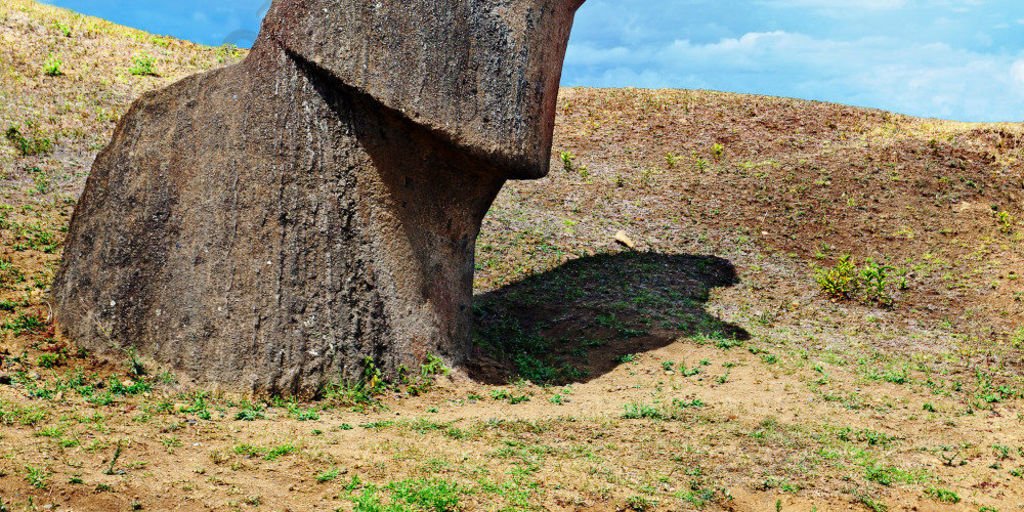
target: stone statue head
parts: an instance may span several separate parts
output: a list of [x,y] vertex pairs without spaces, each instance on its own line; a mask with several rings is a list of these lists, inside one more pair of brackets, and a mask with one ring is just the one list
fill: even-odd
[[490,163],[504,177],[514,179],[538,178],[547,175],[561,69],[574,14],[584,0],[276,0],[265,18],[261,37],[274,40],[294,57],[317,68],[344,86],[419,124],[457,148]]

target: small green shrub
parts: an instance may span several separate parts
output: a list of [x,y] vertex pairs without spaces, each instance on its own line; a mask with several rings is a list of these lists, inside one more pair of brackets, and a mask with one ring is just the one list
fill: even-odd
[[6,320],[0,327],[0,328],[13,331],[16,336],[27,332],[35,332],[41,330],[45,327],[45,321],[39,314],[30,314],[20,313],[15,318]]
[[993,445],[993,449],[996,456],[998,460],[1005,460],[1010,458],[1011,449],[1009,446],[999,445]]
[[52,183],[46,173],[37,168],[34,168],[33,178],[34,186],[33,193],[40,195],[44,195],[48,193]]
[[697,156],[696,151],[693,154],[698,171],[702,172],[708,167],[708,162]]
[[47,61],[44,66],[44,73],[46,76],[55,77],[61,76],[65,73],[60,69],[63,63],[57,58],[51,55]]
[[626,504],[629,509],[639,512],[644,512],[651,509],[656,505],[651,500],[643,496],[635,495],[626,499]]
[[239,455],[249,458],[254,458],[260,455],[263,451],[263,450],[255,446],[243,443],[235,446],[232,449],[233,452]]
[[338,468],[333,468],[329,470],[326,470],[315,477],[317,481],[322,483],[329,482],[334,480],[341,474],[341,470]]
[[290,454],[296,450],[295,446],[289,443],[285,443],[271,448],[267,450],[263,460],[273,461],[282,456]]
[[44,354],[39,356],[37,360],[37,365],[44,368],[52,368],[60,364],[62,356],[59,354]]
[[32,466],[26,466],[26,479],[32,487],[39,489],[44,489],[47,487],[50,474],[43,469]]
[[881,502],[872,499],[866,496],[860,496],[860,503],[866,506],[870,510],[874,512],[888,512],[888,506]]
[[127,380],[123,382],[114,376],[110,376],[107,381],[107,384],[110,392],[115,395],[126,396],[133,396],[148,392],[152,389],[152,384],[141,379],[133,380]]
[[343,380],[332,383],[325,388],[323,394],[329,400],[343,405],[350,406],[357,410],[362,410],[379,406],[376,397],[382,394],[388,389],[389,384],[383,379],[383,375],[372,358],[364,358],[362,376],[355,382]]
[[412,396],[418,396],[429,391],[434,385],[435,377],[449,374],[450,370],[438,356],[432,354],[428,354],[427,361],[420,366],[420,370],[418,374],[407,375],[403,372],[400,381],[407,384],[406,391]]
[[960,501],[960,497],[953,491],[946,489],[931,486],[926,489],[926,494],[941,502],[953,503],[957,503]]
[[710,503],[717,501],[723,498],[728,499],[727,490],[710,488],[701,486],[698,481],[693,480],[688,487],[677,492],[675,496],[697,509],[702,509]]
[[745,343],[743,341],[735,338],[721,337],[716,338],[714,343],[715,347],[725,350],[728,350],[734,347],[738,347],[743,345]]
[[868,257],[864,267],[860,271],[861,283],[865,292],[865,297],[869,302],[873,302],[884,307],[890,307],[893,303],[893,298],[887,291],[887,287],[889,283],[888,277],[888,273],[892,268],[883,264],[878,264]]
[[879,446],[886,447],[897,440],[896,436],[869,429],[863,429],[856,431],[849,427],[844,427],[838,431],[836,435],[838,439],[849,442],[857,441],[866,443],[871,446]]
[[575,171],[575,157],[572,153],[568,152],[560,152],[560,158],[563,168],[566,172],[571,172]]
[[130,75],[141,76],[160,76],[156,73],[154,60],[147,56],[143,55],[141,56],[137,56],[133,59],[132,64],[129,68]]
[[673,399],[673,406],[680,409],[691,408],[698,408],[706,406],[700,398],[696,398],[688,401],[684,401],[679,399]]
[[50,138],[43,136],[33,123],[27,123],[26,133],[17,125],[11,126],[5,133],[6,140],[12,144],[21,156],[30,156],[43,155],[51,153],[53,149],[53,142]]
[[666,154],[666,164],[668,169],[673,169],[677,167],[679,160],[678,156],[671,153]]
[[697,365],[692,368],[688,369],[684,365],[680,364],[680,374],[684,377],[688,377],[695,376],[701,373],[701,370]]
[[265,417],[262,411],[264,409],[262,405],[245,402],[242,406],[241,410],[236,414],[235,419],[239,421],[254,421],[258,419],[264,419]]
[[201,390],[191,393],[191,396],[185,397],[191,401],[189,405],[181,407],[179,412],[186,413],[194,413],[201,419],[210,420],[212,416],[208,409],[208,392]]
[[509,405],[514,405],[530,401],[530,396],[526,394],[518,395],[513,393],[508,399]]
[[624,405],[624,412],[622,416],[623,419],[640,419],[644,418],[649,419],[664,419],[665,416],[661,410],[653,406],[637,402],[631,402]]
[[125,362],[129,375],[140,377],[146,375],[148,372],[144,364],[140,359],[134,348],[129,348],[127,351],[127,357]]
[[72,37],[72,29],[68,26],[58,21],[54,21],[54,27],[65,37]]
[[315,409],[307,408],[305,409],[298,409],[293,412],[294,418],[299,421],[311,421],[319,420],[319,413]]
[[850,299],[862,292],[863,301],[868,304],[874,304],[887,308],[892,307],[894,303],[894,298],[890,290],[894,285],[900,289],[907,289],[907,283],[905,278],[895,283],[891,278],[892,267],[876,262],[872,258],[868,258],[862,267],[858,270],[851,255],[845,255],[840,257],[833,267],[818,270],[815,277],[816,282],[824,293],[835,301]]
[[998,211],[995,215],[997,221],[1000,226],[1000,231],[1008,234],[1013,233],[1014,229],[1014,224],[1015,220],[1012,215],[1008,212],[1004,211]]
[[820,288],[830,297],[837,300],[850,298],[857,290],[857,274],[850,255],[841,256],[836,264],[831,268],[819,270],[816,277],[816,281]]
[[1015,331],[1011,336],[1010,342],[1013,347],[1019,349],[1024,347],[1024,325]]
[[724,146],[716,142],[711,148],[711,152],[715,162],[721,162],[724,152]]
[[918,483],[924,480],[924,475],[919,472],[905,470],[896,466],[882,466],[868,463],[865,467],[865,479],[887,486],[897,483],[904,483],[909,484]]

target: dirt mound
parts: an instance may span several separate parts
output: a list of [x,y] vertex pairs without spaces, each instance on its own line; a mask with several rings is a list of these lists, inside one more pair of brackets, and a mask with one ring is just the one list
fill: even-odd
[[[1024,384],[1022,377],[1022,140],[1022,125],[953,123],[830,104],[702,91],[562,90],[550,177],[505,187],[485,220],[476,255],[475,360],[446,376],[436,363],[415,370],[405,382],[382,383],[375,376],[332,389],[319,400],[256,399],[225,389],[198,387],[131,353],[104,363],[53,335],[45,295],[60,255],[66,225],[93,158],[134,96],[186,75],[235,61],[245,52],[207,48],[154,36],[24,0],[0,4],[0,130],[19,129],[0,144],[0,374],[0,440],[0,502],[12,511],[56,505],[79,510],[235,510],[261,507],[300,510],[572,510],[1014,510],[1024,503]],[[614,241],[621,230],[637,243],[632,252]]]

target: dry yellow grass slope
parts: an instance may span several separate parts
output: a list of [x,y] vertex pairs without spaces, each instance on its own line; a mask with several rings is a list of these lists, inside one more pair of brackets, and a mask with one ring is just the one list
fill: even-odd
[[[326,389],[319,401],[237,396],[228,390],[205,388],[131,353],[118,361],[97,361],[50,329],[46,296],[68,221],[93,159],[133,97],[179,78],[239,60],[244,51],[203,47],[126,28],[26,0],[6,0],[0,7],[0,293],[0,510],[261,510],[443,511],[448,510],[1020,510],[1024,505],[1023,284],[1024,126],[943,122],[830,104],[700,91],[563,90],[551,177],[508,185],[485,222],[477,257],[476,353],[466,369],[425,368],[407,382],[383,384],[372,379]],[[620,229],[637,242],[637,252],[614,243]]]

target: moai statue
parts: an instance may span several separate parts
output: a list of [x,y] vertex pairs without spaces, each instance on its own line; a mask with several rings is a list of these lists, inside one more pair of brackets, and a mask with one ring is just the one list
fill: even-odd
[[485,214],[506,179],[536,179],[547,174],[561,68],[574,13],[583,0],[275,0],[249,57],[237,65],[194,76],[140,98],[121,119],[110,144],[99,154],[75,212],[53,292],[58,325],[73,341],[102,353],[133,349],[199,380],[257,392],[312,394],[333,380],[359,378],[368,357],[388,376],[422,364],[431,353],[457,365],[469,348],[475,241]]

